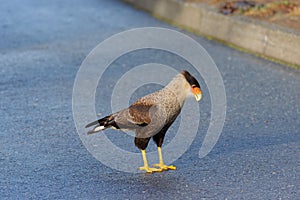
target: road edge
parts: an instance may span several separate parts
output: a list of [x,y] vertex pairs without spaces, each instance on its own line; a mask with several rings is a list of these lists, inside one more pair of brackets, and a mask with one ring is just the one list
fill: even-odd
[[205,37],[216,40],[244,52],[251,53],[264,58],[298,69],[300,69],[300,33],[293,30],[288,29],[272,24],[256,20],[241,16],[226,16],[220,13],[215,9],[204,4],[198,3],[188,3],[178,0],[124,0],[138,8],[139,8],[151,13],[153,16],[173,25]]

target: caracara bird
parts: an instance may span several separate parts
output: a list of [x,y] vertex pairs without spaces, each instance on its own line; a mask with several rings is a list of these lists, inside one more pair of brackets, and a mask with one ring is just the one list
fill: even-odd
[[[162,157],[162,153],[161,149],[165,135],[168,129],[172,124],[180,113],[182,107],[187,97],[193,95],[198,102],[202,98],[202,93],[198,82],[188,71],[184,71],[174,77],[169,84],[160,90],[140,98],[127,108],[110,115],[86,125],[86,128],[93,126],[95,127],[87,133],[90,134],[95,133],[106,129],[107,128],[130,130],[135,131],[135,137],[134,141],[136,146],[141,150],[144,163],[144,166],[140,167],[139,170],[144,170],[149,173],[156,172],[160,172],[166,170],[176,170],[176,166],[169,166],[165,165]],[[159,163],[153,165],[156,167],[149,167],[146,155],[146,148],[151,137],[152,137],[158,148]]]

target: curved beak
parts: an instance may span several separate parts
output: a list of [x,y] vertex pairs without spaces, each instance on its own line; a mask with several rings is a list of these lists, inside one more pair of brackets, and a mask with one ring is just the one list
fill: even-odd
[[196,94],[194,95],[196,100],[196,101],[200,101],[202,97],[202,94]]

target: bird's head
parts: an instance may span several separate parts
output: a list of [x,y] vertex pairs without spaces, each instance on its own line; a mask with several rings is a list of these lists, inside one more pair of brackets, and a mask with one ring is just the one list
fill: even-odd
[[188,71],[185,70],[180,73],[183,75],[187,82],[186,87],[189,89],[190,93],[190,94],[194,95],[195,99],[198,101],[200,101],[202,97],[202,93],[200,85],[198,82]]

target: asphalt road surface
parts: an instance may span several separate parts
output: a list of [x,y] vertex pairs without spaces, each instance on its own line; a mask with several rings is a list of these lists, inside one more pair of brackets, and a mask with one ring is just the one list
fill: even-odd
[[[205,157],[200,159],[198,154],[204,135],[209,123],[210,105],[205,84],[201,79],[204,95],[201,103],[201,121],[197,136],[188,150],[172,164],[177,165],[177,171],[169,171],[154,174],[134,173],[127,173],[115,170],[102,164],[89,153],[78,136],[72,116],[72,90],[77,71],[85,57],[99,43],[112,35],[132,28],[150,26],[174,28],[121,1],[90,0],[58,1],[24,1],[12,0],[1,2],[0,11],[0,113],[0,199],[297,199],[300,195],[299,153],[300,141],[300,72],[287,67],[240,52],[215,42],[190,34],[197,41],[206,49],[216,63],[224,80],[227,98],[227,112],[225,124],[222,134],[213,150]],[[121,58],[113,64],[108,74],[108,80],[115,80],[125,71],[138,64],[156,62],[171,65],[179,69],[183,62],[164,52],[148,51],[144,50]],[[137,152],[131,137],[123,137],[119,132],[107,132],[108,137],[123,149]],[[111,109],[105,105],[96,105],[97,111],[108,115]],[[101,91],[105,96],[113,85],[108,84],[103,86]],[[149,91],[139,91],[145,94],[155,87],[148,84]],[[156,147],[151,142],[149,151]],[[119,72],[117,66],[124,66]],[[170,134],[176,127],[170,129]]]

